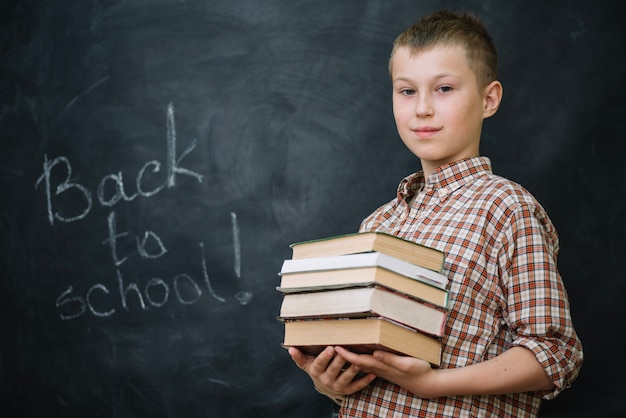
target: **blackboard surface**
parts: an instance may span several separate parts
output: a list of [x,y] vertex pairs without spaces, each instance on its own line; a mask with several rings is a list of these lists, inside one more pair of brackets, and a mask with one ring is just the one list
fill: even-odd
[[8,0],[0,3],[0,411],[4,417],[332,417],[334,406],[318,394],[280,346],[282,327],[275,319],[280,305],[276,274],[292,242],[355,231],[361,219],[392,196],[399,178],[420,168],[398,138],[392,120],[386,63],[394,36],[423,14],[442,7],[474,11],[486,22],[500,51],[500,77],[506,90],[500,113],[486,123],[482,152],[491,157],[495,171],[527,186],[545,206],[561,234],[560,268],[570,295],[573,315],[587,358],[578,381],[554,401],[544,402],[542,417],[602,417],[626,415],[626,367],[619,357],[625,342],[624,224],[626,75],[624,2],[358,1],[202,1],[198,0],[96,1],[69,0],[31,1]]

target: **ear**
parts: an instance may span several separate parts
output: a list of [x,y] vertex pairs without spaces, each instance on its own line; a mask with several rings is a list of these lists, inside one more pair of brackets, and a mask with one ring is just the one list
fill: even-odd
[[494,80],[486,87],[483,93],[484,94],[483,98],[484,100],[483,117],[488,118],[496,113],[500,105],[502,98],[503,93],[503,89],[502,85],[498,80]]

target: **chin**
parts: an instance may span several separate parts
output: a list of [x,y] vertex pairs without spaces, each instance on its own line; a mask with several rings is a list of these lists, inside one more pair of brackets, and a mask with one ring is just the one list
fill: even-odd
[[429,152],[425,152],[418,150],[413,151],[413,152],[420,160],[432,162],[443,161],[447,161],[449,156],[444,154],[438,153]]

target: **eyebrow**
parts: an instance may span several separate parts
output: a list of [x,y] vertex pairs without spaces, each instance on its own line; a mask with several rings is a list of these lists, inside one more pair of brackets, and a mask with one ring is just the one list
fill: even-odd
[[[432,79],[434,80],[438,80],[443,78],[450,77],[458,78],[459,76],[456,75],[451,73],[445,73],[434,76]],[[395,84],[396,81],[401,81],[410,82],[414,81],[410,78],[404,77],[397,77],[399,78],[395,78],[392,80]]]

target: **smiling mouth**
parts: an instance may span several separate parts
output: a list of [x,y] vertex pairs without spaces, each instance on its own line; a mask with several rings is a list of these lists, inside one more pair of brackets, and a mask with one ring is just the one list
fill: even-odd
[[422,127],[420,128],[415,129],[411,130],[419,137],[422,138],[426,138],[434,136],[435,134],[441,130],[441,128],[427,127]]

